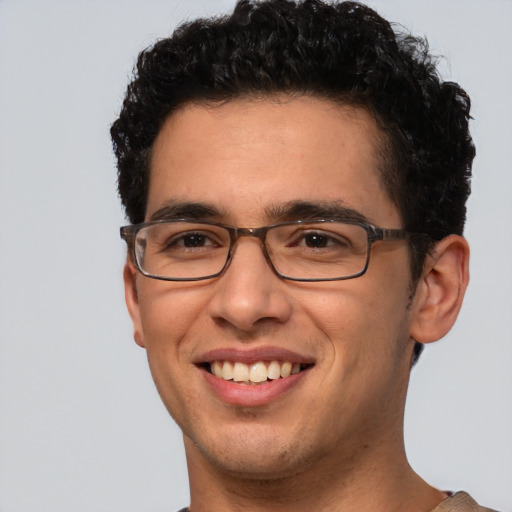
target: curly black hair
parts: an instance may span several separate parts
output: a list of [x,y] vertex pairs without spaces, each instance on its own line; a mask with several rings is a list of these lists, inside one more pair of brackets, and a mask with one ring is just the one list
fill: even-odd
[[167,117],[186,103],[226,101],[240,97],[262,97],[280,94],[306,94],[328,99],[340,104],[360,106],[371,112],[383,134],[381,169],[383,183],[402,215],[405,230],[428,234],[429,238],[414,238],[411,242],[411,270],[413,283],[421,275],[424,259],[431,243],[452,233],[461,234],[465,223],[466,201],[470,191],[471,167],[475,151],[468,129],[470,105],[469,96],[455,83],[441,81],[436,70],[436,59],[429,54],[427,41],[397,30],[373,10],[356,2],[328,4],[318,0],[290,1],[286,0],[238,1],[232,15],[192,21],[179,26],[171,37],[162,40],[140,53],[133,80],[129,85],[120,115],[110,130],[118,163],[118,180],[119,192],[129,220],[133,223],[143,222],[146,207],[151,149],[162,125]]

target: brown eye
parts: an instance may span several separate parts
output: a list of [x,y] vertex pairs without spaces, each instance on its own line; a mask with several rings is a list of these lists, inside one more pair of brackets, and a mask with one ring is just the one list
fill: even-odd
[[311,233],[304,236],[304,243],[307,247],[316,248],[325,248],[332,243],[328,236],[322,234],[316,233]]
[[312,249],[346,249],[350,244],[350,242],[336,233],[332,233],[324,231],[306,231],[296,234],[296,236],[289,245],[290,246],[300,247]]
[[182,245],[185,247],[192,248],[203,247],[206,245],[211,245],[211,241],[204,235],[199,233],[193,233],[184,235],[172,245]]

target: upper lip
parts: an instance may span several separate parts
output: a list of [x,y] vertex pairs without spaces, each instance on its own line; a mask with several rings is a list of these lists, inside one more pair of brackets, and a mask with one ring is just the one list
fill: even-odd
[[226,361],[241,362],[247,364],[253,364],[262,361],[273,361],[273,360],[304,364],[313,364],[315,360],[311,357],[302,355],[290,350],[277,347],[263,346],[261,347],[252,347],[247,349],[241,348],[223,348],[213,349],[203,354],[196,360],[196,364],[210,363],[214,361]]

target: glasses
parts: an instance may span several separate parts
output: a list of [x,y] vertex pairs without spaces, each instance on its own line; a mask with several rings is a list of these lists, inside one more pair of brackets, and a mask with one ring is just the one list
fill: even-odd
[[285,222],[258,228],[240,228],[214,222],[177,219],[176,220],[156,221],[121,227],[120,235],[127,243],[137,269],[144,275],[151,278],[170,281],[194,281],[211,279],[221,275],[229,265],[238,239],[243,235],[260,239],[264,256],[274,272],[281,278],[296,281],[333,281],[355,278],[364,274],[368,267],[372,244],[378,241],[392,241],[408,239],[417,234],[398,229],[379,228],[369,224],[337,221],[327,219]]

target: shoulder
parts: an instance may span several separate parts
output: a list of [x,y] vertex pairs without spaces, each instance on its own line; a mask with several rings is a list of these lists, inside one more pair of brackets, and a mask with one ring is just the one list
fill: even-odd
[[461,491],[454,494],[449,497],[442,502],[434,509],[430,512],[498,512],[491,509],[483,507],[477,504],[471,496],[465,492]]

